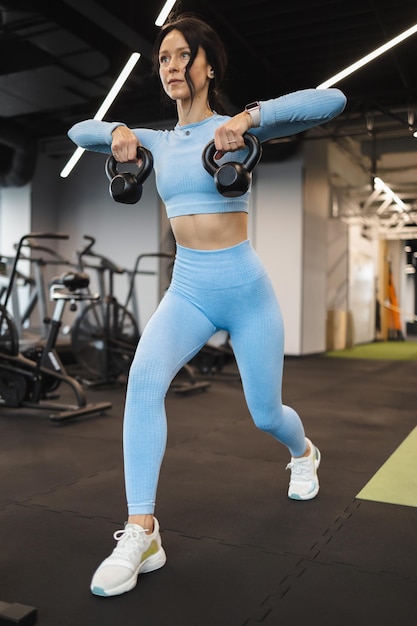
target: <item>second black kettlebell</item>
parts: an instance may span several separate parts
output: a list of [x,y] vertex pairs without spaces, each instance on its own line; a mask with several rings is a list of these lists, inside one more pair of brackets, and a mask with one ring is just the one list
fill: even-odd
[[109,190],[111,196],[117,202],[128,204],[133,204],[138,202],[142,196],[143,184],[149,175],[153,167],[153,160],[152,153],[147,149],[142,146],[138,146],[137,151],[137,158],[141,159],[141,163],[136,174],[125,172],[118,172],[117,167],[118,163],[111,154],[106,161],[105,170],[107,177],[110,181]]
[[214,156],[216,152],[214,141],[209,142],[206,146],[203,152],[203,165],[207,172],[213,176],[217,189],[223,196],[230,197],[237,197],[245,194],[248,190],[251,182],[253,169],[259,161],[262,155],[262,148],[260,142],[256,136],[247,132],[244,136],[244,140],[249,149],[249,153],[243,162],[227,162],[221,165],[217,164],[214,160]]

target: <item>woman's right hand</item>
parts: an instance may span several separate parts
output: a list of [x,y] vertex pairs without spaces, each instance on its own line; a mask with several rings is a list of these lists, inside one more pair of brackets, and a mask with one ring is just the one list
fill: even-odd
[[115,160],[120,163],[137,162],[137,148],[141,145],[133,131],[125,126],[117,126],[112,133],[112,141],[111,148],[112,154]]

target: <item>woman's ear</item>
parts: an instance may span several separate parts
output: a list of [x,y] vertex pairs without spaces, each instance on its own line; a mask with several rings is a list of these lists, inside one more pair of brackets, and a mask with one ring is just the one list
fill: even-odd
[[214,78],[215,73],[213,68],[210,68],[208,74],[209,78]]

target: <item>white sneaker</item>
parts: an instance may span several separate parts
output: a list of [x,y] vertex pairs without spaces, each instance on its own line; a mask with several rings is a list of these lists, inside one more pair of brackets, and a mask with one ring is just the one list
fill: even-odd
[[310,446],[310,453],[308,457],[295,458],[291,456],[291,461],[285,468],[291,470],[291,475],[288,493],[288,497],[295,500],[308,500],[312,499],[318,494],[319,488],[319,481],[317,472],[321,459],[320,451],[315,447],[309,439],[306,440]]
[[166,561],[166,555],[161,543],[158,521],[154,517],[154,529],[152,534],[147,534],[145,530],[139,525],[127,523],[124,530],[116,531],[113,536],[118,543],[110,556],[103,561],[96,571],[91,582],[91,593],[100,596],[112,596],[124,593],[134,588],[137,582],[138,574],[153,571],[162,567]]

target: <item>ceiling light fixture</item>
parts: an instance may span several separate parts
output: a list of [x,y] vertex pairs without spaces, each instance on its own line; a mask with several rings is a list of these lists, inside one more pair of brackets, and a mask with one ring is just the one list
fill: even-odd
[[176,0],[166,0],[165,4],[157,18],[155,22],[155,25],[161,27],[165,22],[171,10],[175,4]]
[[[117,96],[141,56],[139,52],[133,52],[108,94],[99,108],[93,119],[98,120],[102,120]],[[81,157],[85,150],[84,148],[77,147],[77,148],[63,169],[60,174],[61,177],[66,178],[72,170]]]
[[413,26],[367,55],[363,57],[356,62],[346,68],[324,82],[317,86],[317,89],[325,89],[332,86],[339,81],[353,73],[359,69],[395,46],[404,40],[417,32],[417,24]]
[[404,202],[396,195],[388,185],[386,185],[382,179],[376,176],[374,179],[374,188],[378,191],[384,192],[386,194],[391,198],[393,202],[399,206],[401,210],[405,210],[406,206]]

